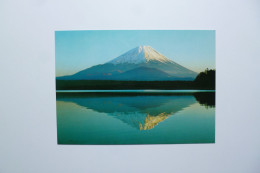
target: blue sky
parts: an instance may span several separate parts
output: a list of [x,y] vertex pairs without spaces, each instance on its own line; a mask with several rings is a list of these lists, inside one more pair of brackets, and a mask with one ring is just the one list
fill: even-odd
[[141,45],[148,45],[152,47],[157,51],[161,53],[168,58],[194,71],[199,72],[203,71],[207,68],[215,68],[215,30],[93,30],[87,30],[85,31],[55,31],[55,47],[56,69],[56,76],[70,75],[94,65],[106,63],[131,49]]

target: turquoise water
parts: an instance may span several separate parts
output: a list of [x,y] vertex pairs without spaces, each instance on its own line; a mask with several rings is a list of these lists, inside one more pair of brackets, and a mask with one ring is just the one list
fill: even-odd
[[215,92],[186,92],[153,94],[153,93],[144,94],[135,92],[125,93],[119,93],[92,93],[88,92],[78,93],[73,92],[65,93],[57,93],[57,118],[58,144],[168,144],[191,143],[215,143]]

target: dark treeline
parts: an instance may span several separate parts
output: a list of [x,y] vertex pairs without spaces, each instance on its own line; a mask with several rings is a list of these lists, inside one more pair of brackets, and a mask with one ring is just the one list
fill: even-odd
[[56,89],[59,90],[115,90],[144,89],[190,89],[194,88],[193,86],[193,82],[191,81],[120,81],[100,80],[57,80],[56,83]]
[[151,89],[172,90],[176,90],[199,89],[205,89],[214,90],[215,88],[215,70],[208,70],[208,69],[198,74],[198,75],[194,81],[121,81],[99,80],[56,80],[56,89],[59,90],[125,90],[146,89]]
[[204,89],[202,88],[215,89],[215,70],[211,69],[207,69],[203,72],[199,73],[197,77],[196,77],[194,81],[194,85],[198,87]]

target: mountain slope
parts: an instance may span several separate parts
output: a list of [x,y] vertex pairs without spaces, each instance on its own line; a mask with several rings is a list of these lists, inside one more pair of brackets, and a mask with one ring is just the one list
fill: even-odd
[[150,81],[161,80],[170,80],[172,76],[162,71],[155,68],[143,67],[137,67],[137,68],[127,71],[116,76],[115,75],[115,79],[120,80],[124,80],[139,81],[146,80]]

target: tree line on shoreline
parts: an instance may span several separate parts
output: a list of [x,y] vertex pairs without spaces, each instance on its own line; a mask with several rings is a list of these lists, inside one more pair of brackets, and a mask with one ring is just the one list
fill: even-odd
[[215,90],[215,76],[216,70],[214,69],[206,69],[206,70],[198,74],[194,81],[122,81],[100,80],[56,80],[56,90],[126,90],[133,89],[131,90],[138,89],[150,89],[173,90],[177,90],[184,89],[182,90],[192,89]]

